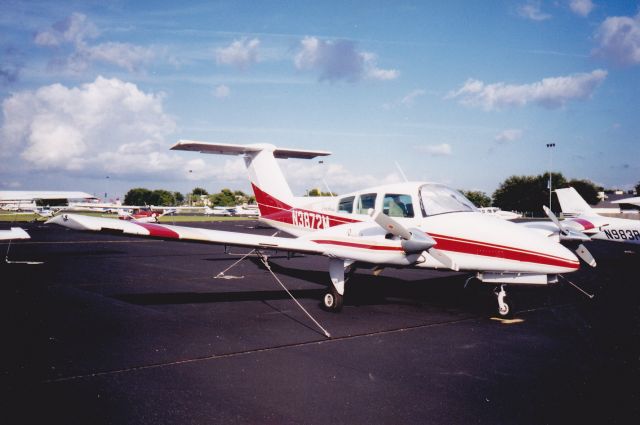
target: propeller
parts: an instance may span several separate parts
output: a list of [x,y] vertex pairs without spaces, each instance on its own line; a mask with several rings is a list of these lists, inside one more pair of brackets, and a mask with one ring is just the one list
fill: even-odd
[[[548,218],[559,228],[559,237],[561,242],[574,242],[576,241],[583,242],[591,240],[589,236],[581,232],[570,229],[563,225],[552,211],[546,206],[542,206]],[[597,264],[593,256],[584,245],[580,243],[575,251],[580,258],[591,267],[595,267]]]
[[437,260],[449,269],[457,271],[460,270],[453,259],[443,252],[435,248],[436,242],[432,237],[422,230],[414,228],[408,229],[381,211],[376,212],[372,209],[368,209],[368,214],[372,217],[374,221],[384,229],[395,236],[401,238],[401,245],[406,254],[417,254],[426,251]]

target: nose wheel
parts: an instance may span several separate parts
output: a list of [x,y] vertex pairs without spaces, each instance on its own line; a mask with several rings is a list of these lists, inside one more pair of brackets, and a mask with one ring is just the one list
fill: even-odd
[[513,317],[514,307],[512,300],[507,295],[506,290],[506,286],[507,285],[503,284],[495,288],[494,293],[497,297],[498,307],[497,312],[500,318],[509,318]]

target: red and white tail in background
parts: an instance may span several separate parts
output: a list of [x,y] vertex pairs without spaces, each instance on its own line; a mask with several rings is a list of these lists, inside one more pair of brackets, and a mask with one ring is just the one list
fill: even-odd
[[312,159],[319,156],[326,156],[331,154],[330,152],[279,148],[270,144],[255,144],[241,145],[203,142],[186,140],[180,140],[170,149],[174,150],[193,151],[209,154],[234,155],[243,155],[256,200],[262,217],[273,221],[286,223],[291,221],[291,210],[295,205],[295,198],[284,176],[276,158],[284,159],[289,158]]

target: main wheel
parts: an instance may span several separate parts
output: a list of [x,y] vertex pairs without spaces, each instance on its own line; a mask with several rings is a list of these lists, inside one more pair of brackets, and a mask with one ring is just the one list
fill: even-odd
[[323,307],[326,311],[337,312],[341,311],[343,304],[343,295],[340,295],[332,285],[329,290],[325,294],[322,301]]

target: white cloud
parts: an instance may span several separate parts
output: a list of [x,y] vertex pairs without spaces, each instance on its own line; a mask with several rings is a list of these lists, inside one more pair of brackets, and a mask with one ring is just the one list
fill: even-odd
[[415,99],[419,97],[424,95],[426,93],[425,90],[419,89],[417,89],[412,91],[403,97],[400,102],[403,105],[408,106],[412,106],[414,103]]
[[622,65],[635,65],[640,63],[640,12],[634,18],[625,16],[615,17],[609,17],[605,19],[596,31],[595,38],[599,46],[593,52]]
[[494,140],[499,143],[506,143],[515,141],[520,139],[523,133],[522,130],[516,129],[506,129],[501,132],[495,136]]
[[522,17],[528,19],[536,21],[542,21],[550,19],[551,15],[548,14],[541,11],[541,5],[539,1],[528,1],[527,3],[520,6],[517,10],[518,14]]
[[94,82],[75,87],[66,87],[60,84],[45,86],[33,91],[18,92],[3,101],[4,124],[2,128],[1,152],[8,157],[22,160],[27,168],[34,170],[59,170],[91,175],[100,175],[106,172],[125,174],[150,174],[168,172],[180,164],[175,154],[167,152],[164,138],[176,129],[173,119],[164,113],[162,104],[163,94],[143,93],[136,85],[119,80],[99,77]]
[[134,71],[141,65],[150,62],[155,56],[153,49],[128,43],[108,42],[78,50],[78,56],[90,62],[97,61],[114,64],[130,71]]
[[531,103],[550,108],[556,108],[564,105],[569,101],[587,99],[607,76],[607,71],[598,69],[588,73],[573,74],[568,76],[547,78],[530,84],[516,85],[501,83],[486,84],[478,80],[470,79],[459,89],[448,94],[445,98],[454,99],[459,99],[460,103],[470,106],[481,107],[487,110],[491,110],[508,107],[524,106]]
[[320,80],[336,81],[343,80],[350,82],[354,82],[364,79],[378,80],[382,81],[396,79],[399,75],[399,71],[392,69],[382,69],[377,67],[377,56],[373,53],[357,51],[354,42],[347,40],[324,41],[314,37],[305,37],[300,41],[301,47],[294,59],[294,64],[297,70],[305,70],[318,72]]
[[311,163],[304,161],[288,161],[284,160],[279,162],[284,174],[292,189],[297,194],[304,194],[305,190],[313,188],[319,188],[323,191],[328,191],[329,189],[334,192],[343,193],[379,185],[399,182],[403,181],[397,173],[393,172],[383,175],[374,175],[364,172],[359,172],[351,167],[347,167],[338,163],[320,164],[316,162]]
[[421,89],[417,89],[410,92],[401,98],[397,99],[392,102],[383,104],[382,107],[387,110],[391,110],[400,107],[404,107],[409,108],[413,107],[416,99],[426,94],[426,91]]
[[595,6],[591,0],[570,0],[569,5],[571,10],[576,14],[580,16],[584,17],[588,16]]
[[230,65],[242,69],[246,68],[258,61],[258,51],[260,44],[260,40],[256,38],[250,39],[245,38],[233,41],[229,46],[216,49],[215,56],[217,64]]
[[96,26],[84,14],[75,12],[68,17],[53,24],[52,27],[37,33],[34,40],[37,45],[44,46],[57,46],[68,43],[72,43],[78,46],[84,44],[86,39],[91,39],[97,37],[99,32]]
[[229,97],[231,93],[231,91],[229,87],[223,84],[217,86],[214,90],[214,96],[217,98],[221,99]]
[[452,155],[452,146],[446,143],[441,144],[433,145],[426,145],[416,146],[416,149],[420,152],[426,153],[431,156],[448,156]]
[[139,66],[152,60],[155,55],[154,49],[128,43],[114,42],[107,42],[94,45],[89,44],[88,40],[95,38],[99,35],[98,29],[84,14],[74,13],[67,18],[54,24],[51,28],[37,33],[34,40],[37,45],[56,48],[57,54],[59,48],[65,45],[70,45],[73,49],[66,59],[55,58],[51,63],[58,66],[62,65],[66,70],[76,73],[84,71],[94,62],[100,62],[115,65],[130,71],[136,70]]

